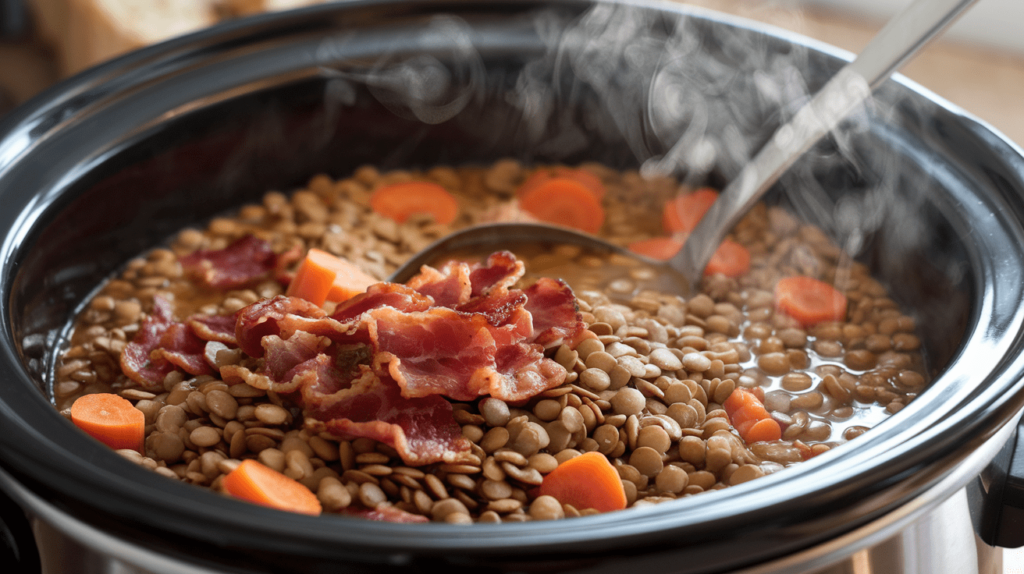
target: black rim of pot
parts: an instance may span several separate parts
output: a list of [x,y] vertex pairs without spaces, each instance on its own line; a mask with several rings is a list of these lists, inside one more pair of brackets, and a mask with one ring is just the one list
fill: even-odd
[[[397,525],[334,517],[309,518],[259,508],[165,479],[133,466],[79,433],[50,406],[23,371],[11,325],[10,288],[19,268],[18,255],[26,251],[17,235],[33,224],[20,213],[0,214],[0,228],[11,230],[2,243],[3,297],[0,306],[4,320],[0,370],[0,461],[22,482],[63,509],[102,528],[132,536],[145,545],[176,552],[208,554],[222,548],[250,556],[289,555],[390,566],[416,565],[419,556],[440,557],[456,565],[492,560],[562,562],[567,549],[591,559],[648,555],[657,547],[668,557],[678,550],[708,565],[737,565],[792,551],[884,514],[933,483],[1020,410],[1024,359],[1019,358],[1022,287],[1018,279],[1024,258],[1016,252],[997,259],[985,244],[974,247],[974,289],[978,296],[968,329],[969,340],[930,392],[946,400],[922,398],[859,441],[858,448],[839,450],[749,485],[652,508],[559,522],[475,526],[471,529],[446,525]],[[13,198],[14,192],[3,187],[5,170],[31,156],[33,141],[51,136],[57,118],[73,121],[88,114],[96,102],[169,76],[219,47],[325,27],[366,7],[377,14],[455,12],[483,6],[472,2],[437,3],[355,2],[344,5],[321,5],[286,14],[267,15],[225,24],[128,55],[64,81],[0,121],[0,194]],[[1020,206],[1007,206],[1023,188],[1024,163],[1018,149],[951,106],[940,102],[936,107],[987,146],[1016,177],[1016,188],[973,208],[972,216],[999,217],[996,231],[1022,246]],[[961,358],[994,357],[990,373],[980,382]],[[25,199],[22,193],[15,207],[55,202],[60,196]],[[674,5],[653,5],[656,9],[678,14],[705,14]],[[489,5],[488,10],[527,10],[532,3]],[[820,45],[779,31],[766,33],[824,50]],[[721,549],[742,540],[746,550],[722,556]],[[725,17],[721,21],[741,27],[750,26]],[[903,80],[903,90],[923,92]]]

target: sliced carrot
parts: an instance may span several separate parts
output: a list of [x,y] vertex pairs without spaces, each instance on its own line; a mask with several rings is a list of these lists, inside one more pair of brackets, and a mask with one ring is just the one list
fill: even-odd
[[723,404],[730,421],[746,443],[751,444],[755,442],[770,440],[779,440],[781,436],[781,428],[764,407],[762,402],[754,392],[741,388],[737,388],[730,395]]
[[536,170],[521,184],[516,193],[517,197],[521,197],[536,187],[547,181],[557,178],[561,178],[573,180],[581,184],[593,193],[596,199],[601,200],[605,194],[605,188],[600,178],[585,170],[571,168],[564,166],[556,166],[552,167],[541,167]]
[[222,483],[226,491],[233,496],[254,503],[282,510],[318,516],[322,511],[322,507],[316,495],[300,483],[252,459],[247,459],[222,479]]
[[325,302],[337,275],[337,272],[325,256],[337,259],[328,253],[311,248],[300,264],[286,291],[286,296],[302,298],[320,307]]
[[85,432],[113,449],[131,449],[142,453],[145,434],[145,414],[137,409],[127,400],[115,394],[104,393],[82,395],[71,406],[72,422]]
[[649,257],[656,260],[666,261],[672,258],[679,250],[684,243],[671,237],[656,237],[654,238],[637,241],[629,244],[628,249],[635,253]]
[[781,427],[778,422],[771,418],[765,418],[750,426],[744,439],[749,445],[756,442],[767,442],[780,440],[782,435]]
[[322,305],[326,300],[341,302],[365,291],[368,286],[381,282],[364,272],[355,265],[343,259],[324,251],[313,248],[308,251],[296,272],[295,276],[289,284],[286,295],[302,298],[316,305]]
[[561,463],[554,471],[546,475],[538,490],[539,494],[552,496],[563,504],[569,504],[580,510],[591,508],[604,512],[624,509],[627,502],[625,492],[619,474],[605,456],[597,452],[588,452]]
[[726,238],[712,256],[705,269],[704,274],[709,275],[720,273],[728,277],[738,277],[746,273],[750,268],[751,257],[749,251],[742,245]]
[[604,211],[600,203],[588,189],[580,183],[567,179],[555,178],[542,183],[526,193],[520,200],[520,207],[542,221],[574,228],[590,233],[597,233],[603,224],[605,216]]
[[746,428],[770,416],[766,409],[759,403],[755,404],[749,404],[742,407],[731,415],[730,419],[734,427],[741,431]]
[[730,394],[722,405],[731,421],[735,413],[745,406],[755,403],[761,404],[751,392],[741,388],[737,388]]
[[821,281],[805,276],[794,276],[781,279],[775,287],[775,303],[777,308],[786,314],[794,318],[804,326],[809,326],[825,321],[841,321],[845,319],[847,310],[847,300],[845,296],[830,285]]
[[380,280],[367,274],[354,264],[342,258],[337,258],[337,263],[335,269],[337,273],[330,291],[327,296],[327,300],[335,302],[342,302],[364,292],[370,286],[381,282]]
[[459,207],[457,200],[441,186],[434,183],[419,181],[410,181],[386,185],[376,189],[370,197],[370,204],[373,210],[400,223],[404,223],[412,214],[423,213],[432,215],[437,223],[444,225],[452,223],[458,215]]
[[710,188],[700,188],[691,194],[679,196],[666,202],[663,213],[663,226],[666,233],[670,234],[692,232],[696,225],[718,197],[718,192]]

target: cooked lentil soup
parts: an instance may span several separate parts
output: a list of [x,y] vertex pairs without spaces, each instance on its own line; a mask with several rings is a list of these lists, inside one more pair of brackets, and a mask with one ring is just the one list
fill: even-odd
[[[370,438],[332,434],[308,418],[294,396],[216,376],[223,365],[258,367],[263,361],[225,344],[207,357],[216,374],[195,376],[173,368],[156,387],[138,384],[121,371],[122,354],[155,312],[156,300],[168,301],[173,317],[230,316],[255,303],[284,294],[283,282],[274,276],[229,290],[210,289],[183,271],[181,258],[202,250],[219,250],[248,235],[266,241],[275,256],[316,248],[344,258],[374,278],[384,279],[415,252],[457,228],[489,222],[530,219],[516,199],[517,190],[536,170],[507,159],[488,166],[388,172],[365,166],[341,181],[320,174],[291,196],[269,191],[259,205],[245,205],[233,216],[213,219],[204,230],[184,229],[164,248],[155,249],[129,262],[123,271],[103,285],[76,318],[69,345],[56,370],[53,389],[55,405],[70,418],[70,405],[85,393],[117,393],[145,415],[144,451],[118,450],[121,455],[164,476],[224,492],[224,476],[251,458],[301,483],[317,496],[324,510],[393,521],[411,516],[452,523],[507,522],[570,517],[597,512],[538,495],[536,487],[562,463],[585,452],[601,452],[619,474],[628,507],[649,505],[740,484],[815,456],[854,438],[910,402],[925,386],[926,376],[913,318],[905,315],[863,265],[847,260],[817,227],[802,224],[781,208],[758,205],[729,235],[750,253],[750,269],[738,276],[707,275],[699,293],[687,299],[651,289],[652,271],[628,258],[594,255],[571,245],[518,254],[530,277],[556,273],[572,286],[585,334],[544,349],[544,356],[564,368],[564,380],[526,400],[447,400],[470,450],[457,461],[408,465],[394,447]],[[649,179],[587,163],[576,169],[601,182],[605,218],[599,234],[623,247],[661,234],[665,203],[688,191],[669,178]],[[447,226],[417,214],[400,223],[371,209],[371,194],[380,186],[411,181],[438,183],[458,201],[458,216]],[[835,286],[848,302],[844,319],[804,325],[778,309],[773,291],[780,278],[805,275]],[[746,443],[724,405],[737,389],[753,390],[781,431],[781,439]]]

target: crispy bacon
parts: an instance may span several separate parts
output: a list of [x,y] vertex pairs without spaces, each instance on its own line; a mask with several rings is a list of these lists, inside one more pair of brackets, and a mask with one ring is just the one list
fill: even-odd
[[223,316],[211,315],[194,315],[188,319],[188,325],[197,336],[205,341],[212,342],[218,342],[233,346],[238,345],[235,333],[236,319],[234,315]]
[[152,311],[140,327],[133,339],[126,346],[120,357],[122,370],[128,377],[149,389],[157,389],[161,387],[165,376],[179,367],[193,375],[208,374],[212,372],[204,357],[205,342],[201,339],[186,325],[173,320],[171,303],[160,297],[155,297]]
[[471,296],[476,297],[489,292],[493,289],[508,290],[524,275],[525,269],[523,262],[518,260],[513,254],[507,251],[492,253],[488,258],[485,265],[476,265],[470,273],[471,289]]
[[317,306],[300,298],[281,296],[259,301],[242,309],[237,313],[235,329],[235,334],[239,347],[247,354],[253,357],[261,358],[265,352],[260,342],[264,336],[275,335],[279,332],[278,321],[289,315],[311,318],[320,318],[326,316],[326,312]]
[[[385,307],[368,313],[376,323],[374,341],[379,351],[374,360],[401,386],[403,397],[418,397],[439,394],[458,400],[473,400],[484,394],[509,401],[521,400],[563,383],[566,374],[564,369],[551,368],[543,370],[547,377],[517,376],[517,370],[545,360],[539,347],[524,343],[517,324],[495,327],[489,324],[485,316],[477,314],[464,314],[444,308],[434,308],[427,312],[405,314]],[[503,365],[498,366],[499,350]]]
[[409,280],[407,286],[424,295],[431,297],[436,305],[446,307],[453,307],[469,300],[472,294],[472,289],[469,266],[463,262],[451,261],[438,270],[428,266],[423,266],[420,273]]
[[435,304],[433,300],[413,289],[405,285],[393,283],[380,283],[369,286],[366,291],[338,305],[331,317],[339,321],[354,319],[366,311],[385,306],[408,312],[417,311],[425,311]]
[[350,386],[330,395],[317,396],[314,386],[305,393],[306,414],[325,422],[325,431],[336,435],[371,438],[387,444],[396,450],[407,465],[420,465],[438,462],[455,463],[471,460],[470,442],[461,435],[461,426],[455,422],[451,403],[436,395],[410,399],[402,396],[397,385],[387,377],[379,377],[365,370],[363,376],[353,380]]
[[[221,379],[230,384],[241,382],[291,397],[318,429],[342,436],[371,438],[392,446],[408,465],[470,461],[470,446],[454,419],[450,399],[468,401],[487,395],[511,402],[522,401],[565,382],[566,369],[542,354],[545,346],[578,341],[583,324],[571,290],[561,281],[543,279],[524,291],[510,288],[523,275],[523,265],[508,253],[496,253],[480,266],[451,262],[440,271],[427,267],[407,285],[378,284],[338,307],[330,318],[322,309],[301,299],[281,296],[255,303],[237,312],[232,331],[227,317],[194,317],[186,324],[172,321],[168,304],[162,300],[137,337],[139,343],[124,355],[136,371],[153,369],[152,378],[157,383],[176,365],[191,373],[216,363],[217,354],[235,342],[248,356],[263,360],[220,366]],[[140,357],[153,359],[138,367]],[[195,354],[188,345],[196,341]]]
[[585,328],[575,297],[570,287],[562,281],[543,277],[525,291],[527,298],[525,308],[533,318],[534,335],[531,340],[547,348],[567,342],[574,342]]
[[278,256],[273,251],[268,242],[248,234],[222,249],[216,250],[199,250],[194,253],[178,258],[187,276],[209,287],[222,290],[227,290],[242,287],[268,276],[273,272],[281,272],[284,265],[295,260],[294,250]]
[[[455,307],[458,312],[483,315],[491,325],[496,327],[519,321],[524,312],[527,301],[526,294],[519,290],[513,290],[496,293],[485,296],[477,296],[462,304]],[[527,315],[524,336],[529,336],[533,330],[532,319]]]

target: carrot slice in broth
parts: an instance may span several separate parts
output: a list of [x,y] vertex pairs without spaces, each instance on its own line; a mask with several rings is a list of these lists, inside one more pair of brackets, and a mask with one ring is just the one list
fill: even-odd
[[705,268],[704,275],[722,274],[734,278],[743,275],[750,269],[751,257],[749,251],[742,245],[726,238],[715,252]]
[[371,208],[376,212],[392,219],[399,223],[403,223],[414,214],[420,213],[432,215],[437,223],[447,225],[453,222],[458,215],[459,207],[457,200],[440,185],[421,181],[411,181],[386,185],[377,188],[370,197]]
[[316,495],[300,483],[252,459],[247,459],[222,479],[222,483],[226,491],[233,496],[257,504],[282,510],[318,516],[322,511],[322,507]]
[[597,452],[588,452],[561,463],[554,471],[546,475],[538,491],[540,495],[550,495],[563,504],[569,504],[580,510],[591,508],[604,512],[625,509],[627,501],[624,488],[619,474],[605,456]]
[[145,415],[127,400],[115,394],[107,393],[86,394],[75,400],[70,409],[73,424],[85,432],[113,449],[131,449],[143,453],[143,443],[145,436]]
[[593,193],[595,198],[600,201],[605,196],[605,187],[601,180],[595,175],[583,169],[576,169],[563,166],[542,167],[533,172],[519,187],[516,193],[518,197],[522,197],[540,185],[552,179],[561,178],[573,180],[581,184]]
[[605,217],[604,209],[590,191],[580,183],[572,180],[559,178],[549,180],[528,191],[520,200],[520,207],[541,221],[573,228],[595,235],[602,227]]
[[845,319],[847,311],[847,300],[845,296],[830,285],[814,278],[803,276],[794,276],[781,279],[775,287],[775,302],[778,309],[797,320],[804,326],[809,326],[826,321],[841,321]]

